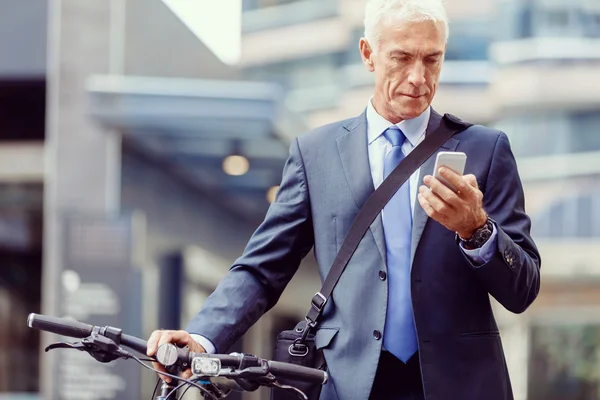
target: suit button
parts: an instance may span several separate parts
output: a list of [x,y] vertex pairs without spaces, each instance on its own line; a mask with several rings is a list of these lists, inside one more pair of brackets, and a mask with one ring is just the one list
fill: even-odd
[[504,256],[505,260],[507,263],[511,268],[515,268],[514,259],[513,255],[511,251],[507,249],[506,251],[505,249]]
[[376,340],[380,340],[382,336],[381,332],[377,330],[374,330],[373,332],[373,336],[375,339]]
[[385,281],[387,277],[387,275],[385,271],[381,270],[379,272],[379,276],[380,280]]

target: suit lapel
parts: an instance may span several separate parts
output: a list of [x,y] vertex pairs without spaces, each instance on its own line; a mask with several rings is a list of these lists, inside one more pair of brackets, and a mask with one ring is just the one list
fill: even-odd
[[[362,208],[367,199],[374,191],[374,187],[370,167],[368,152],[368,141],[366,115],[366,111],[359,116],[348,121],[344,127],[347,133],[337,138],[337,144],[345,176],[358,209]],[[374,237],[378,249],[385,263],[385,241],[381,216],[379,215],[371,225],[370,229]]]
[[[411,251],[410,264],[413,264],[415,254],[429,217],[416,199],[413,217],[413,223],[411,245]],[[423,183],[424,175],[432,175],[436,157],[438,152],[443,151],[454,151],[457,147],[460,141],[455,138],[450,138],[447,142],[442,145],[439,150],[430,157],[421,167],[417,187],[420,187]],[[439,128],[441,124],[442,116],[432,109],[429,123],[427,128],[426,135],[427,135]]]

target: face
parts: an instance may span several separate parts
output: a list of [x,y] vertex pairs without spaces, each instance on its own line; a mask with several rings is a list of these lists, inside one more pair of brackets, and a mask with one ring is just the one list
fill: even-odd
[[365,64],[369,70],[375,74],[375,91],[373,99],[373,104],[378,113],[394,124],[403,120],[417,117],[431,104],[437,88],[446,46],[444,23],[437,23],[432,21],[412,22],[401,22],[389,20],[381,21],[382,33],[377,54],[373,54],[370,44],[363,38],[360,42],[361,55]]

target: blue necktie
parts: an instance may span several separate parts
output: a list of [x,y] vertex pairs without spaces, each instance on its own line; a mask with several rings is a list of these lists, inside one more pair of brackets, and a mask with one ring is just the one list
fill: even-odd
[[[409,182],[407,180],[383,209],[383,222],[386,246],[388,278],[388,302],[383,344],[387,350],[406,363],[417,350],[417,339],[414,323],[410,284],[410,255],[412,231],[412,216],[410,198]],[[384,177],[388,176],[404,158],[401,147],[406,138],[401,130],[397,126],[392,126],[385,131],[384,135],[393,146],[391,151],[385,156],[384,169]]]

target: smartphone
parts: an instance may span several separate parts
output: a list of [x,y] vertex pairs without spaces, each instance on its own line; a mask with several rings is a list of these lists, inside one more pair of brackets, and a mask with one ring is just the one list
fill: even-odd
[[458,174],[463,176],[467,158],[466,154],[462,152],[438,152],[435,163],[433,176],[439,180],[448,187],[455,192],[458,190],[449,182],[439,174],[439,169],[444,166],[452,170]]

